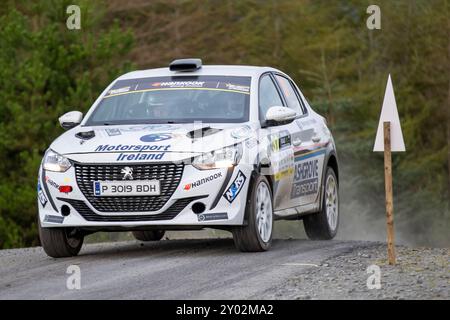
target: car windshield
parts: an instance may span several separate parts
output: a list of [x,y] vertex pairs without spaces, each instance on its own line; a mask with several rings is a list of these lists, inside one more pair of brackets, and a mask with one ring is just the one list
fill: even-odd
[[213,123],[232,123],[248,121],[251,77],[213,76],[198,76],[196,77],[165,77],[143,78],[117,81],[104,97],[86,122],[90,126],[101,125],[159,123],[185,123],[199,121]]

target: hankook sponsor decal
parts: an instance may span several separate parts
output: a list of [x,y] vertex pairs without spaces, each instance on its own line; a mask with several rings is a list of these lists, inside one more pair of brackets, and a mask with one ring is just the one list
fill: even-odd
[[58,184],[51,179],[47,176],[45,178],[46,183],[57,189],[59,189],[59,184]]
[[203,178],[191,183],[184,185],[183,189],[187,191],[191,190],[204,184],[205,183],[215,180],[222,177],[222,173],[220,172],[218,172],[207,177]]

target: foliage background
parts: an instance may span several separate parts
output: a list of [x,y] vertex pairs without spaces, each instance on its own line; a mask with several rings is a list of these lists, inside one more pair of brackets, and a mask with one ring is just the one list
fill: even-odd
[[[450,188],[450,0],[424,0],[378,1],[382,14],[382,29],[371,31],[366,28],[367,8],[372,1],[355,0],[341,1],[309,0],[220,0],[196,1],[192,0],[68,1],[64,0],[6,1],[0,10],[0,248],[37,245],[36,214],[36,176],[41,157],[52,140],[63,132],[57,125],[57,118],[65,112],[75,109],[85,112],[105,86],[124,71],[164,66],[177,57],[201,57],[205,64],[245,64],[274,66],[288,73],[295,79],[314,108],[326,117],[336,137],[342,170],[341,203],[342,216],[339,237],[343,239],[385,239],[383,165],[382,155],[371,152],[388,73],[392,75],[407,148],[407,153],[394,155],[395,220],[397,236],[401,242],[416,245],[450,246],[450,214],[448,208]],[[66,6],[77,3],[82,9],[81,30],[71,31],[66,28]],[[279,234],[298,235],[298,224],[283,225]]]

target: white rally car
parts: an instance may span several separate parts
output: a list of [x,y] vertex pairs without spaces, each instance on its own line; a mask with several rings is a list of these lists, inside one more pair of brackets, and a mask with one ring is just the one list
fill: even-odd
[[201,59],[180,59],[171,63],[169,67],[128,73],[113,81],[96,100],[84,118],[80,112],[72,111],[58,119],[66,132],[56,139],[45,153],[39,172],[37,189],[38,197],[40,239],[46,253],[53,257],[73,256],[79,253],[85,236],[96,231],[131,231],[139,241],[161,240],[166,230],[190,230],[213,228],[231,231],[238,249],[242,251],[263,251],[268,249],[272,241],[273,225],[275,219],[303,220],[307,235],[312,239],[331,239],[336,235],[339,217],[338,164],[334,141],[323,117],[314,112],[295,83],[284,72],[268,67],[230,66],[202,66]]

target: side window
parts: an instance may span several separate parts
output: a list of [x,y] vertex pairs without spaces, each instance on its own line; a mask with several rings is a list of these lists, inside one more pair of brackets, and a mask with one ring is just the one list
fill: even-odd
[[304,113],[298,96],[295,91],[296,90],[288,79],[284,77],[279,75],[275,75],[280,87],[287,102],[289,108],[290,108],[297,112],[298,115],[302,115]]
[[265,120],[265,116],[269,108],[273,106],[282,106],[284,105],[279,94],[277,89],[274,83],[269,75],[265,75],[260,79],[259,92],[259,103],[260,117]]

